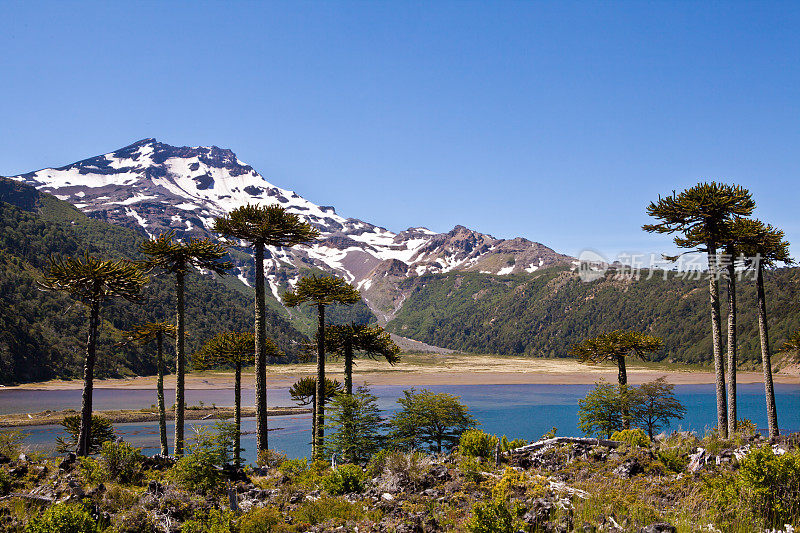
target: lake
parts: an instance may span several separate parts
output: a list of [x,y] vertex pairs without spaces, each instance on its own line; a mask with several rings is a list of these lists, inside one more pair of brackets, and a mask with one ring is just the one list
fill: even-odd
[[[487,432],[533,441],[555,426],[559,435],[578,435],[578,400],[586,395],[593,385],[461,385],[428,387],[435,392],[446,392],[460,397]],[[81,390],[0,390],[0,414],[16,412],[31,412],[80,408]],[[715,393],[713,384],[675,386],[676,395],[688,410],[685,420],[674,422],[672,429],[692,430],[702,436],[707,429],[716,425]],[[310,415],[270,417],[269,447],[284,451],[291,457],[304,457],[310,454]],[[156,402],[154,390],[106,389],[95,389],[94,404],[96,409],[134,409],[148,407]],[[800,384],[775,384],[780,427],[782,432],[800,431]],[[762,384],[744,384],[737,386],[740,418],[749,418],[761,429],[767,425]],[[124,439],[150,454],[158,452],[158,427],[156,422],[117,424],[114,428]],[[233,391],[229,389],[214,390],[186,390],[187,405],[198,405],[201,401],[207,405],[230,406],[233,402]],[[26,444],[45,451],[53,448],[55,436],[63,434],[58,426],[37,426],[22,429],[29,434]],[[388,415],[397,408],[396,402],[405,387],[395,386],[376,386],[371,390],[379,399],[379,405]],[[243,438],[244,456],[247,461],[255,460],[255,419],[243,419]],[[269,406],[293,406],[286,388],[268,390]],[[214,421],[188,421],[187,437],[191,436],[191,426],[211,425]],[[253,390],[247,390],[242,393],[243,404],[253,404]],[[172,446],[173,425],[168,423],[168,432]],[[174,397],[174,391],[167,390],[167,398]]]

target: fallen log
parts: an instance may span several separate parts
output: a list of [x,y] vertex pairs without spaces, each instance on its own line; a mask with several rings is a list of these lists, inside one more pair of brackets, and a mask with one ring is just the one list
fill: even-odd
[[552,445],[569,443],[572,444],[579,444],[595,446],[603,446],[611,448],[616,448],[624,444],[624,442],[604,439],[571,437],[557,437],[538,441],[506,452],[509,455],[529,453]]

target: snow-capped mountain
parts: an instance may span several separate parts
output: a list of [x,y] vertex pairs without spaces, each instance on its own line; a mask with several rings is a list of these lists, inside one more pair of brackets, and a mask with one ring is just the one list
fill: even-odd
[[[455,270],[477,271],[501,275],[533,270],[574,260],[543,245],[520,238],[509,240],[498,239],[458,226],[448,233],[439,234],[423,227],[410,228],[399,233],[356,219],[341,217],[332,206],[319,206],[290,191],[272,185],[250,166],[239,160],[231,150],[214,147],[175,147],[147,138],[119,150],[58,168],[50,168],[12,177],[72,203],[90,216],[141,230],[151,236],[172,229],[181,237],[210,237],[214,218],[249,203],[278,204],[303,217],[321,231],[321,239],[312,245],[269,250],[266,271],[270,286],[276,298],[283,289],[297,280],[302,268],[315,267],[341,275],[361,289],[366,301],[381,319],[388,321],[401,304],[405,296],[392,293],[391,282],[411,276]],[[238,277],[247,284],[252,280],[251,264],[238,264]]]

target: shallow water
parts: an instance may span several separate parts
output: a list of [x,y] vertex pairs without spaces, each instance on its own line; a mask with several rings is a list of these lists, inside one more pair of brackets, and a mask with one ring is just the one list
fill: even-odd
[[[586,395],[593,385],[476,385],[432,386],[431,390],[459,395],[486,431],[514,438],[536,439],[555,425],[559,435],[578,435],[578,400]],[[54,391],[0,390],[0,413],[31,412],[80,407],[80,390]],[[716,425],[714,385],[676,385],[676,395],[689,411],[684,420],[676,421],[670,429],[693,430],[702,435],[706,429]],[[310,454],[310,415],[270,417],[269,448],[283,450],[291,457],[304,457]],[[133,390],[95,389],[94,401],[96,409],[146,408],[155,402],[155,392],[151,390]],[[784,432],[800,430],[800,384],[775,384],[780,428]],[[760,428],[766,428],[766,416],[762,384],[745,384],[738,387],[740,418],[749,418]],[[156,422],[116,424],[115,429],[126,440],[150,454],[158,451],[158,427]],[[187,390],[187,404],[196,405],[201,400],[207,405],[227,406],[233,403],[233,391],[229,389],[216,390]],[[56,436],[62,434],[58,426],[38,426],[23,429],[28,434],[27,444],[43,449],[51,449]],[[397,407],[396,401],[406,387],[382,386],[371,389],[379,399],[379,405],[388,415]],[[255,457],[255,419],[243,419],[245,459],[252,462]],[[292,405],[286,388],[269,390],[269,406]],[[249,390],[242,393],[243,404],[253,404],[253,392]],[[214,421],[189,421],[186,426],[211,425]],[[168,423],[168,434],[172,445],[173,424]],[[168,399],[175,392],[167,391]],[[187,438],[192,431],[187,428]]]

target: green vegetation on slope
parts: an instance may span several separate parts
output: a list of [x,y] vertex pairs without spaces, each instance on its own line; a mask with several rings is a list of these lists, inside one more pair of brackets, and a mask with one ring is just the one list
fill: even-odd
[[[577,275],[566,268],[553,268],[529,274],[498,276],[476,273],[455,272],[410,278],[402,282],[400,288],[409,294],[404,306],[387,327],[392,332],[438,346],[470,352],[566,357],[569,346],[585,338],[616,329],[633,329],[663,338],[665,347],[653,357],[657,360],[704,362],[711,360],[707,280],[683,279],[671,271],[665,281],[661,271],[648,280],[646,271],[640,280],[615,279],[615,272],[608,272],[603,279],[589,283],[581,282]],[[800,328],[800,268],[784,268],[764,273],[773,349],[779,348],[790,333]],[[739,283],[738,300],[741,361],[745,364],[753,364],[760,358],[754,282],[748,278]]]
[[[110,258],[142,259],[137,247],[146,237],[138,232],[89,218],[68,203],[10,180],[0,179],[0,383],[32,381],[61,377],[79,377],[84,356],[86,329],[85,309],[65,295],[41,290],[36,283],[48,267],[50,254],[75,255],[84,251]],[[110,302],[105,312],[98,350],[99,355],[97,373],[100,377],[155,373],[155,357],[146,349],[115,347],[114,333],[147,321],[174,320],[174,288],[170,278],[154,274],[144,293],[148,301],[142,306],[123,302]],[[249,330],[253,322],[252,292],[243,285],[196,273],[187,277],[186,293],[187,351],[191,353],[213,334],[226,330]],[[278,312],[267,309],[267,333],[289,357],[297,355],[305,338]]]

